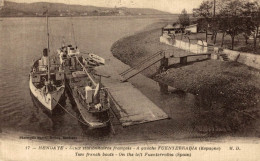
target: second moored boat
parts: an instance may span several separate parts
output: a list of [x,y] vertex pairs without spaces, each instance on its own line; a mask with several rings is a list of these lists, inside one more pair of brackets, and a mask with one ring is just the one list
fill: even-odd
[[[109,113],[110,103],[107,91],[102,85],[100,81],[100,77],[94,76],[93,69],[96,65],[89,64],[89,60],[92,60],[89,56],[87,60],[84,56],[85,54],[81,55],[78,48],[74,48],[70,45],[64,46],[58,50],[58,54],[60,58],[60,61],[65,71],[66,81],[66,87],[68,88],[69,94],[73,99],[80,114],[85,123],[91,128],[99,128],[104,127],[108,125],[110,120]],[[94,59],[95,64],[103,64],[106,62],[96,62]]]

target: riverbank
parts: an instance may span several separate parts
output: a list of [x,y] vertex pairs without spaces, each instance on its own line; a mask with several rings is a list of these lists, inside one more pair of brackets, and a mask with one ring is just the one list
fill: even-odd
[[[240,133],[246,136],[259,136],[259,130],[260,86],[260,74],[259,70],[254,69],[236,62],[224,62],[213,60],[208,60],[188,64],[190,65],[179,68],[172,68],[163,73],[155,75],[156,69],[159,67],[155,65],[151,68],[144,71],[143,74],[159,82],[167,84],[176,88],[196,95],[196,109],[194,109],[196,120],[193,124],[194,128],[200,131],[215,131]],[[130,66],[132,66],[141,61],[146,57],[160,50],[169,50],[175,54],[181,55],[186,53],[185,51],[159,42],[159,38],[161,34],[161,28],[164,24],[158,23],[152,27],[147,28],[143,31],[131,36],[123,38],[114,43],[111,49],[114,56]],[[214,124],[209,128],[207,124]]]

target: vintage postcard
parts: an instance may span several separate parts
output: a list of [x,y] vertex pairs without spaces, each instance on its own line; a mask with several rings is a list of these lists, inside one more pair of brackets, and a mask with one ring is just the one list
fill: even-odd
[[260,118],[260,0],[254,0],[58,0],[0,0],[0,128],[1,134],[0,161],[51,161],[100,160],[191,160],[197,161],[206,160],[228,160],[255,161],[260,160],[259,150]]

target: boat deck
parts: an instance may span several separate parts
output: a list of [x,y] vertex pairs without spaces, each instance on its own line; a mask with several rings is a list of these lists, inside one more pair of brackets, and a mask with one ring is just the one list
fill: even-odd
[[[110,65],[106,65],[95,67],[95,71],[99,74],[109,76],[111,77],[101,77],[101,82],[108,92],[110,100],[111,100],[112,104],[111,108],[114,113],[118,119],[122,126],[129,126],[144,123],[165,119],[169,118],[167,114],[149,99],[129,82],[122,83],[120,80],[122,79],[116,70]],[[71,79],[71,73],[68,67],[65,71],[65,75],[67,79]]]

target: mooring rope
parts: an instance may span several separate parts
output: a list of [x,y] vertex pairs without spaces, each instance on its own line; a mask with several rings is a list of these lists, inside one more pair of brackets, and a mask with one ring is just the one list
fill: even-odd
[[[63,107],[61,108],[71,116],[83,124],[88,126],[89,125],[84,122],[85,121],[79,120],[81,119],[75,116],[71,113],[64,107],[59,103],[56,103],[61,107]],[[111,128],[112,129],[112,133],[115,134],[115,131],[112,123],[110,119],[110,122],[109,120]],[[108,112],[109,118],[110,118],[110,112]]]
[[75,116],[71,113],[64,107],[59,103],[58,104],[59,106],[63,108],[63,110],[73,117],[74,118],[80,122],[85,125],[88,125],[86,123],[81,120],[77,117]]
[[111,118],[110,113],[108,110],[108,115],[110,120],[109,123],[110,121],[110,126],[113,134],[115,134],[115,132],[114,127],[110,118]]

